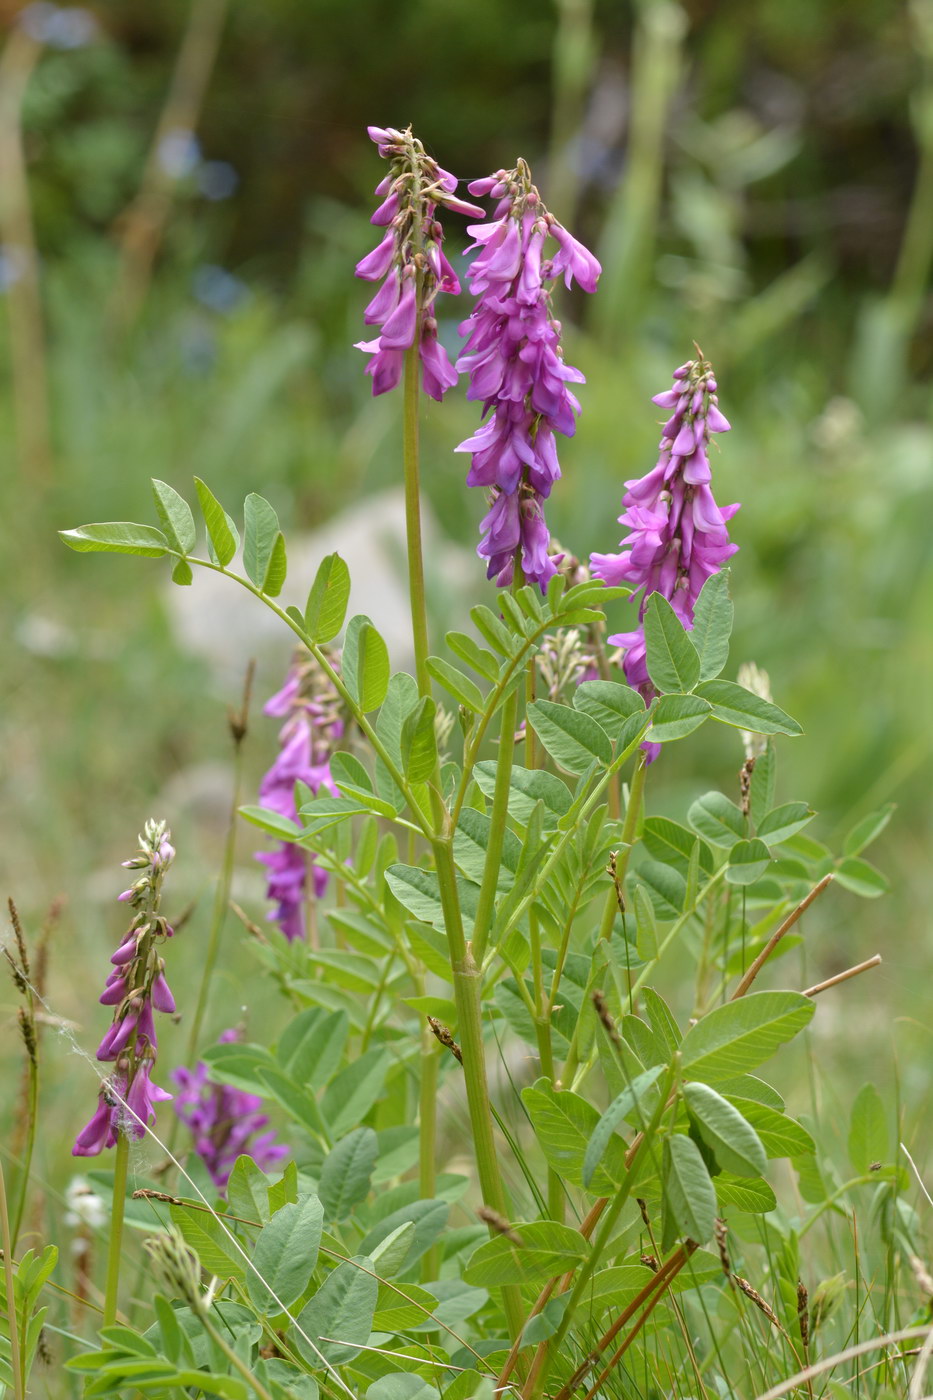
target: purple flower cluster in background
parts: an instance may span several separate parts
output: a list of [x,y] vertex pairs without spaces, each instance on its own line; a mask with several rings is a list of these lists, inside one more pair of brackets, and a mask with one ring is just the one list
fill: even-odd
[[[224,1192],[237,1157],[246,1152],[264,1172],[271,1169],[290,1155],[289,1147],[276,1141],[274,1130],[265,1131],[270,1120],[261,1111],[263,1101],[259,1096],[230,1086],[214,1083],[209,1076],[209,1066],[200,1061],[194,1070],[181,1067],[173,1071],[172,1078],[179,1091],[175,1103],[175,1111],[193,1134],[195,1149],[205,1164],[218,1190]],[[218,1039],[222,1044],[240,1040],[239,1032],[232,1029],[223,1032]]]
[[[337,797],[337,789],[330,775],[330,756],[343,732],[339,698],[307,652],[293,661],[285,685],[265,703],[264,713],[285,718],[279,735],[280,753],[262,780],[259,792],[261,805],[295,822],[298,816],[294,787],[300,780],[315,794],[322,789]],[[304,907],[308,889],[309,865],[315,897],[323,896],[327,883],[327,871],[310,862],[306,848],[284,840],[271,852],[258,852],[256,858],[268,868],[267,897],[277,904],[270,916],[290,941],[304,936]]]
[[642,620],[650,593],[659,592],[668,600],[686,628],[692,628],[696,601],[706,579],[720,569],[739,547],[730,541],[727,524],[740,505],[718,506],[712,492],[708,451],[711,433],[727,432],[731,426],[718,407],[716,380],[710,363],[700,358],[676,369],[672,388],[653,397],[653,402],[671,413],[662,430],[659,459],[653,469],[642,478],[627,481],[620,521],[630,532],[620,541],[626,553],[591,555],[591,572],[609,585],[627,585],[640,594],[639,625],[635,630],[608,637],[609,643],[625,648],[623,666],[627,681],[649,700],[654,694],[648,673]]
[[[483,537],[477,551],[487,562],[487,576],[508,587],[512,580],[516,554],[520,551],[523,576],[545,587],[557,568],[548,551],[550,541],[543,505],[560,473],[555,434],[573,435],[580,404],[567,385],[584,381],[580,371],[563,363],[559,324],[552,314],[549,285],[562,274],[568,288],[574,280],[587,292],[595,292],[600,264],[544,207],[524,160],[514,168],[469,184],[470,193],[499,200],[491,222],[469,227],[477,252],[467,276],[477,305],[459,330],[468,340],[456,368],[470,373],[469,399],[481,401],[489,420],[455,450],[473,454],[467,484],[486,488],[491,492],[490,509],[480,525]],[[558,245],[554,254],[544,256],[549,237]]]
[[356,273],[359,278],[383,283],[363,313],[367,324],[382,328],[376,339],[355,346],[372,356],[366,371],[372,378],[374,396],[395,388],[401,379],[406,351],[417,343],[424,391],[439,402],[458,376],[438,338],[433,306],[439,292],[458,294],[461,284],[443,251],[443,226],[435,216],[438,204],[468,216],[483,217],[483,210],[456,197],[457,179],[434,162],[411,132],[370,126],[367,131],[392,168],[375,190],[384,199],[370,220],[373,224],[388,229],[377,247],[357,264]]
[[153,1012],[173,1013],[176,1003],[164,975],[159,947],[174,931],[159,913],[162,882],[175,854],[165,822],[147,821],[137,855],[123,865],[141,872],[132,886],[118,897],[136,910],[129,928],[112,959],[113,968],[99,1002],[116,1008],[113,1021],[97,1049],[97,1060],[114,1062],[114,1071],[100,1089],[97,1111],[78,1136],[72,1151],[75,1156],[97,1155],[105,1147],[114,1147],[120,1133],[140,1139],[155,1121],[155,1103],[172,1099],[172,1095],[151,1082],[158,1046]]

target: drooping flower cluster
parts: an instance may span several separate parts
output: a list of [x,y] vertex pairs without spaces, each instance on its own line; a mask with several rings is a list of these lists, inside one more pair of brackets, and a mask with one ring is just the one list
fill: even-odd
[[461,284],[443,251],[443,227],[435,215],[438,204],[468,216],[483,218],[484,210],[455,196],[458,180],[429,157],[408,127],[403,133],[392,128],[368,127],[368,133],[390,165],[389,174],[377,185],[376,194],[385,197],[370,221],[388,230],[376,248],[356,265],[356,275],[371,282],[386,279],[363,313],[366,324],[382,327],[376,339],[355,345],[372,356],[366,371],[372,378],[374,396],[396,387],[402,375],[405,351],[417,343],[424,391],[439,402],[458,376],[438,338],[434,303],[439,292],[458,294]]
[[[587,292],[595,292],[600,264],[544,207],[524,160],[514,168],[469,184],[470,193],[497,198],[493,221],[468,228],[479,250],[467,275],[477,305],[459,330],[468,340],[456,368],[470,372],[469,398],[481,401],[489,420],[455,450],[473,454],[467,484],[485,487],[491,492],[490,509],[480,525],[483,536],[477,553],[487,560],[487,575],[503,587],[511,584],[517,551],[525,578],[545,587],[557,568],[548,552],[549,540],[543,505],[560,473],[554,433],[572,436],[580,404],[567,385],[584,381],[580,371],[564,363],[560,343],[561,326],[552,313],[549,285],[562,274],[568,288],[574,280]],[[556,241],[557,251],[545,258],[547,239]]]
[[[270,1170],[290,1155],[289,1147],[276,1141],[274,1130],[265,1131],[270,1120],[261,1111],[263,1101],[258,1095],[211,1081],[207,1064],[199,1062],[193,1071],[182,1066],[173,1071],[172,1078],[179,1090],[175,1102],[175,1111],[193,1134],[195,1149],[205,1164],[218,1190],[224,1192],[237,1156],[247,1153],[262,1170]],[[221,1044],[240,1040],[240,1032],[231,1028],[218,1037]]]
[[[294,821],[298,815],[295,797],[295,782],[302,782],[316,795],[321,789],[338,796],[330,772],[329,759],[344,730],[339,698],[311,656],[305,652],[293,660],[286,683],[264,706],[264,713],[285,718],[279,735],[280,753],[262,781],[259,794],[261,805]],[[327,886],[327,872],[309,861],[308,851],[295,843],[282,841],[273,852],[258,852],[256,858],[269,868],[267,897],[278,906],[270,915],[290,941],[304,936],[303,910],[308,889],[309,863],[314,895],[321,898]]]
[[668,600],[686,628],[692,628],[696,601],[706,579],[718,571],[739,547],[729,540],[727,523],[740,507],[738,503],[719,508],[712,493],[708,452],[711,433],[727,432],[731,426],[718,407],[717,384],[711,365],[701,357],[676,369],[672,388],[653,397],[653,402],[672,414],[663,426],[658,464],[644,477],[627,481],[620,521],[630,531],[621,542],[626,553],[591,555],[592,573],[609,585],[625,584],[640,593],[639,626],[632,631],[611,636],[609,643],[625,648],[623,666],[627,681],[649,699],[654,695],[647,669],[643,619],[649,594],[659,592]]
[[159,912],[163,879],[175,855],[165,822],[147,821],[137,854],[123,866],[140,873],[131,887],[118,896],[135,910],[129,929],[111,960],[114,966],[99,1000],[103,1005],[115,1007],[114,1019],[96,1051],[98,1060],[114,1062],[114,1071],[101,1087],[97,1110],[75,1141],[73,1156],[97,1155],[104,1147],[113,1147],[120,1134],[139,1139],[155,1121],[155,1103],[172,1099],[172,1095],[150,1081],[157,1054],[157,1039],[153,1011],[169,1014],[175,1011],[175,1000],[165,978],[160,948],[174,931]]

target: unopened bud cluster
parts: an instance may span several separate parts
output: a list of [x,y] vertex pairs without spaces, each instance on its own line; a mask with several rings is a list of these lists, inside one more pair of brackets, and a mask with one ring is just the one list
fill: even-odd
[[96,1155],[105,1147],[114,1146],[120,1133],[140,1139],[155,1120],[155,1103],[173,1097],[151,1081],[158,1045],[153,1012],[174,1013],[176,1002],[165,978],[160,948],[174,931],[159,911],[164,877],[175,855],[166,823],[149,820],[139,840],[139,851],[123,867],[139,873],[133,884],[118,897],[135,911],[130,926],[111,960],[113,967],[99,1001],[115,1008],[114,1017],[97,1050],[97,1060],[114,1062],[113,1074],[101,1087],[97,1111],[75,1141],[73,1155]]

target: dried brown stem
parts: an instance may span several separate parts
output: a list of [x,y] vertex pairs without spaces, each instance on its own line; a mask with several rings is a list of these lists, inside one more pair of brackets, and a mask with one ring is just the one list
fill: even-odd
[[780,925],[745,973],[732,996],[732,1000],[738,999],[746,994],[777,945],[819,895],[824,891],[834,878],[834,874],[831,872],[821,879]]
[[813,997],[834,986],[849,980],[881,964],[882,958],[879,953],[872,957],[838,974],[810,987],[804,991],[803,995]]

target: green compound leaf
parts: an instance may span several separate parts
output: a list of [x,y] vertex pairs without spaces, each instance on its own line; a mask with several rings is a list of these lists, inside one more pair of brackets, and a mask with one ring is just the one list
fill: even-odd
[[401,753],[403,769],[410,783],[426,782],[433,775],[437,762],[437,748],[435,732],[435,719],[436,707],[432,698],[422,696],[413,710],[408,714],[403,722],[401,733]]
[[364,1201],[369,1191],[371,1177],[378,1157],[379,1147],[377,1135],[371,1127],[359,1127],[347,1134],[326,1157],[321,1168],[319,1183],[320,1198],[328,1220],[339,1221],[345,1220],[355,1206]]
[[775,808],[768,812],[758,824],[757,835],[769,845],[779,844],[798,832],[811,821],[815,813],[805,802],[790,802]]
[[[601,1162],[618,1125],[627,1118],[649,1093],[665,1067],[661,1065],[655,1065],[636,1077],[614,1101],[602,1115],[590,1138],[585,1155],[583,1167],[583,1184],[588,1187],[592,1181],[597,1168]],[[647,1116],[646,1111],[642,1110],[641,1117]]]
[[316,1195],[309,1195],[297,1203],[284,1205],[261,1230],[252,1251],[253,1269],[247,1270],[247,1289],[250,1299],[261,1313],[276,1314],[293,1305],[303,1294],[316,1265],[324,1218],[323,1205]]
[[314,644],[323,645],[331,641],[338,635],[344,624],[350,593],[350,578],[348,566],[337,552],[324,557],[319,566],[308,596],[304,614],[304,626]]
[[605,767],[612,762],[612,747],[608,736],[598,723],[588,715],[568,706],[546,701],[537,701],[527,707],[527,718],[547,751],[563,770],[579,775],[586,772],[594,761]]
[[669,693],[661,696],[654,709],[649,736],[651,742],[664,743],[682,738],[702,725],[713,712],[709,702],[695,695]]
[[[768,1158],[791,1158],[815,1154],[816,1150],[814,1140],[804,1127],[792,1118],[773,1107],[729,1092],[726,1096],[731,1103],[753,1127],[764,1148]],[[732,1087],[723,1084],[719,1086],[724,1090]]]
[[464,1282],[479,1287],[498,1287],[511,1284],[539,1285],[557,1274],[572,1269],[588,1256],[590,1245],[575,1229],[548,1220],[513,1226],[517,1240],[501,1235],[480,1246],[471,1256],[463,1273]]
[[761,1178],[738,1178],[731,1174],[723,1172],[715,1178],[715,1190],[720,1207],[731,1206],[748,1214],[765,1214],[775,1209],[778,1204],[773,1190],[768,1182]]
[[342,669],[344,681],[352,697],[358,704],[362,713],[366,714],[378,708],[386,697],[390,674],[389,658],[385,642],[369,618],[364,615],[356,615],[348,624],[342,655]]
[[841,862],[835,872],[837,881],[852,893],[864,898],[876,898],[887,893],[890,888],[889,882],[882,872],[868,862],[860,858],[848,857]]
[[171,546],[182,554],[188,554],[194,548],[196,541],[196,529],[193,514],[186,500],[168,484],[158,479],[152,479],[151,483],[157,511],[164,532]]
[[694,831],[715,845],[728,849],[745,836],[745,820],[739,807],[718,791],[710,791],[694,802],[688,810],[687,819]]
[[890,1160],[890,1140],[886,1113],[881,1096],[874,1084],[866,1083],[860,1090],[853,1104],[848,1141],[848,1150],[850,1161],[857,1172],[864,1174],[876,1163],[884,1164]]
[[802,734],[803,730],[799,723],[775,705],[734,682],[723,680],[709,680],[698,686],[696,693],[711,703],[714,718],[731,726],[762,734],[774,734],[778,733],[794,736]]
[[726,870],[726,879],[729,883],[742,886],[751,884],[763,874],[770,862],[770,852],[762,840],[754,838],[737,842],[732,848],[729,855],[729,864]]
[[446,634],[445,639],[452,652],[479,674],[491,682],[496,682],[499,672],[499,663],[491,652],[479,646],[475,639],[467,634],[456,631],[451,631]]
[[283,533],[279,531],[274,541],[272,551],[264,578],[261,591],[268,597],[275,597],[280,594],[287,575],[287,561],[285,539]]
[[[266,499],[251,492],[244,501],[244,531],[243,564],[248,577],[261,591],[266,592],[266,584],[280,532],[278,519],[275,510]],[[283,574],[275,593],[280,591]],[[277,576],[280,567],[273,571]]]
[[814,1000],[792,990],[752,993],[713,1009],[688,1031],[681,1048],[683,1073],[690,1078],[714,1084],[752,1071],[808,1025],[815,1011]]
[[698,1147],[688,1136],[675,1134],[665,1141],[663,1163],[663,1199],[665,1218],[664,1247],[677,1236],[690,1239],[702,1244],[713,1232],[717,1209],[716,1194]]
[[683,1089],[683,1097],[704,1141],[714,1154],[721,1168],[739,1177],[759,1177],[765,1172],[767,1159],[764,1147],[754,1129],[736,1108],[712,1088],[702,1083],[687,1083]]
[[472,680],[442,658],[431,656],[426,661],[427,670],[459,703],[475,713],[482,713],[485,703],[482,693]]
[[850,829],[844,840],[843,850],[844,856],[857,856],[880,835],[888,824],[897,804],[890,803],[879,811],[869,814]]
[[729,644],[733,624],[734,608],[729,592],[730,570],[725,569],[707,579],[698,597],[694,612],[694,622],[690,637],[700,657],[700,681],[717,678],[728,660]]
[[670,604],[659,592],[650,594],[645,612],[644,621],[648,672],[654,684],[660,692],[691,692],[700,678],[700,659],[690,638]]
[[[510,775],[509,808],[510,814],[523,825],[527,825],[538,802],[542,802],[544,807],[545,828],[553,828],[569,810],[573,799],[566,785],[555,775],[544,770],[527,769],[515,764]],[[493,760],[484,760],[477,764],[474,770],[474,779],[485,797],[492,798],[495,790],[496,764]]]
[[328,1276],[321,1287],[304,1308],[298,1318],[299,1327],[291,1335],[291,1341],[312,1370],[340,1366],[354,1359],[369,1339],[378,1296],[378,1282],[373,1273],[372,1260],[366,1256],[345,1261]]
[[618,683],[602,680],[586,681],[579,685],[573,695],[574,708],[595,720],[605,731],[614,742],[618,739],[624,724],[631,716],[645,711],[644,701],[637,691]]
[[149,526],[128,522],[107,522],[87,525],[58,532],[63,542],[76,552],[107,552],[156,558],[161,557],[170,551],[169,541],[161,531]]
[[235,556],[239,543],[237,531],[232,521],[206,484],[200,478],[194,477],[200,507],[208,533],[209,551],[214,561],[225,568]]
[[[565,1180],[576,1186],[584,1186],[583,1168],[587,1146],[599,1122],[599,1111],[579,1095],[567,1090],[555,1090],[548,1079],[543,1078],[522,1091],[522,1099],[539,1144],[549,1165]],[[614,1134],[609,1140],[600,1165],[593,1172],[589,1187],[598,1194],[611,1194],[625,1177],[625,1143]]]

